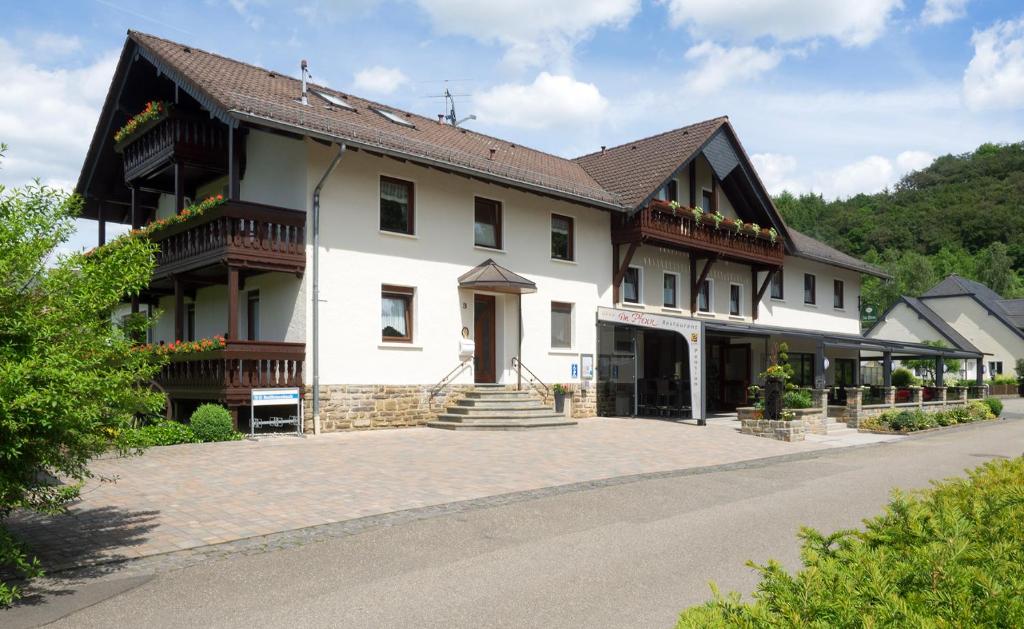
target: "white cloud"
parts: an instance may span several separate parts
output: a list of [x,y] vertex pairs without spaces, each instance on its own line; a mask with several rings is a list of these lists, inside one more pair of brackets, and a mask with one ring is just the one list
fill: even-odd
[[408,77],[398,68],[391,68],[378,65],[361,70],[355,74],[353,82],[355,91],[362,91],[386,95],[391,94],[408,81]]
[[19,185],[39,176],[45,183],[71,188],[77,178],[117,61],[117,54],[113,52],[102,55],[87,66],[45,69],[35,64],[26,54],[0,38],[0,84],[5,86],[0,92],[0,141],[11,146],[0,170],[0,184]]
[[497,86],[475,96],[474,101],[475,110],[481,123],[528,129],[556,128],[589,124],[600,120],[608,110],[609,103],[594,84],[581,82],[565,75],[553,75],[542,71],[532,84],[506,84]]
[[576,44],[590,36],[596,27],[623,27],[640,9],[640,0],[520,0],[515,2],[468,0],[418,0],[419,5],[429,14],[435,30],[442,34],[466,35],[484,43],[497,43],[506,48],[505,62],[516,68],[536,67],[546,65],[553,66],[564,72],[568,71],[572,51]]
[[864,46],[878,38],[883,32],[892,13],[903,6],[902,0],[737,0],[729,2],[718,0],[658,0],[668,7],[671,24],[675,26],[689,25],[692,33],[703,38],[753,40],[763,37],[771,37],[784,43],[820,37],[831,37],[848,46]]
[[957,20],[966,15],[966,6],[969,0],[927,0],[921,14],[921,20],[926,24],[938,25]]
[[873,155],[830,172],[817,174],[818,189],[828,198],[836,197],[841,198],[847,198],[859,193],[873,193],[881,190],[895,181],[896,173],[892,161],[884,157]]
[[975,53],[965,72],[963,80],[964,97],[969,108],[973,110],[996,109],[1016,109],[1024,107],[1024,17],[1014,21],[998,22],[986,30],[975,32],[972,37]]
[[774,153],[751,154],[751,159],[758,174],[770,194],[778,194],[785,190],[794,191],[802,191],[808,188],[794,177],[797,166],[797,159],[793,156]]
[[929,152],[917,150],[909,150],[900,153],[896,159],[896,164],[899,170],[903,173],[920,170],[930,165],[934,161],[935,156]]
[[62,57],[78,51],[82,48],[81,40],[76,36],[70,36],[54,33],[44,32],[34,36],[32,40],[31,45],[35,53],[45,58]]
[[243,20],[254,30],[259,30],[263,22],[263,18],[253,14],[250,8],[251,0],[228,0],[228,3]]
[[755,79],[777,66],[783,58],[783,53],[777,49],[765,50],[752,46],[725,48],[709,41],[704,41],[688,50],[684,55],[687,60],[698,63],[698,66],[687,74],[686,81],[695,92],[705,94],[715,92],[732,83],[747,80]]

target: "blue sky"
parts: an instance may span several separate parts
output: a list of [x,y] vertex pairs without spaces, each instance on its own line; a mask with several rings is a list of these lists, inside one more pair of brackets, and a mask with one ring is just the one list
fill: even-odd
[[307,58],[315,81],[430,116],[441,113],[444,79],[457,95],[460,115],[477,114],[472,128],[569,157],[719,115],[728,114],[770,190],[816,191],[830,197],[877,191],[941,154],[968,151],[983,142],[1015,142],[1024,137],[1024,6],[1017,0],[523,0],[505,3],[476,0],[208,0],[150,3],[109,0],[33,3],[3,1],[4,27],[0,39],[0,141],[11,145],[0,172],[0,184],[18,184],[37,176],[54,185],[73,186],[127,29],[134,28],[297,76],[300,58]]

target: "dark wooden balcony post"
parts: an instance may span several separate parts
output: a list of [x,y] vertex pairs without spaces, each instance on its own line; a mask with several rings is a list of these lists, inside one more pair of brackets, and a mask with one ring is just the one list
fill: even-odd
[[228,293],[228,339],[233,340],[238,340],[239,314],[239,268],[231,266],[228,270],[228,283],[227,287]]
[[234,126],[229,126],[228,137],[228,145],[229,199],[236,201],[240,199],[240,170],[238,146],[236,144],[240,134],[236,134],[236,130]]
[[98,245],[101,246],[105,244],[106,240],[106,223],[103,204],[101,202],[98,206]]
[[174,341],[185,340],[184,327],[184,288],[182,279],[178,276],[173,276],[174,296]]
[[[135,187],[130,187],[130,217],[132,230],[141,227],[142,221],[141,211],[138,205],[139,201],[137,197]],[[136,295],[131,298],[131,313],[135,314],[139,313],[140,309],[139,297]]]
[[180,212],[184,208],[185,188],[184,165],[181,161],[174,163],[174,182],[175,204],[174,213]]

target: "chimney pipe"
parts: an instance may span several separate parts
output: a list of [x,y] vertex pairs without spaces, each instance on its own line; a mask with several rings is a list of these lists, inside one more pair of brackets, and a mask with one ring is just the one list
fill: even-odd
[[301,70],[302,91],[301,96],[301,101],[303,105],[308,105],[307,90],[307,84],[308,64],[306,60],[302,59],[300,64]]
[[605,145],[601,145],[601,152],[604,153],[606,149],[606,147]]

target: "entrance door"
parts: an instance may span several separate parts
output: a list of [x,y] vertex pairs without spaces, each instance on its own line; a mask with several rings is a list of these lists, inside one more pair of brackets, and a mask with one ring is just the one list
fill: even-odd
[[747,390],[750,384],[750,374],[751,350],[750,345],[722,345],[722,407],[731,411],[747,403]]
[[495,348],[496,312],[494,296],[477,294],[474,299],[474,310],[475,314],[474,323],[475,334],[474,379],[475,383],[494,383],[496,379]]

